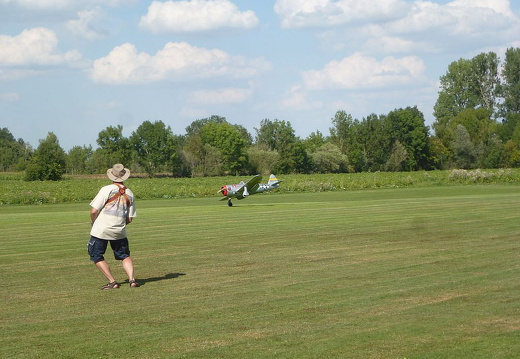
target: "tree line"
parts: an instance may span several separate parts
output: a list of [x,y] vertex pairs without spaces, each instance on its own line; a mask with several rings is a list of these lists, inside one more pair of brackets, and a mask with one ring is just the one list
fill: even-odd
[[0,129],[0,171],[25,171],[26,180],[60,180],[64,174],[88,174],[103,173],[115,163],[123,163],[137,172],[146,173],[151,177],[162,174],[184,177],[266,173],[335,173],[377,171],[408,171],[461,168],[485,168],[520,167],[520,48],[508,48],[503,63],[494,52],[482,53],[471,59],[460,59],[451,63],[445,75],[441,76],[438,98],[434,107],[433,135],[425,124],[424,115],[415,107],[400,108],[383,115],[370,114],[360,120],[341,110],[333,116],[328,135],[317,131],[302,139],[298,137],[289,121],[264,119],[252,135],[243,126],[229,123],[224,117],[214,116],[193,121],[182,135],[174,134],[169,126],[160,121],[145,121],[128,137],[123,136],[123,126],[110,126],[98,133],[97,148],[90,146],[75,146],[66,153],[60,146],[57,136],[51,132],[34,149],[21,139],[15,139],[7,128]]

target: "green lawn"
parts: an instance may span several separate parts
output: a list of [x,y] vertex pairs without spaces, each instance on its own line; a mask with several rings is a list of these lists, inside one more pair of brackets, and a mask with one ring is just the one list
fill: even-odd
[[[148,200],[138,202],[138,216],[128,230],[140,288],[132,289],[125,282],[120,290],[100,291],[104,278],[89,261],[86,251],[89,228],[88,203],[29,206],[0,206],[0,324],[0,358],[385,358],[406,359],[421,358],[518,358],[520,351],[520,220],[519,216],[520,190],[516,185],[478,185],[465,186],[257,195],[229,206],[215,198]],[[108,255],[109,261],[120,282],[126,281],[122,268]]]

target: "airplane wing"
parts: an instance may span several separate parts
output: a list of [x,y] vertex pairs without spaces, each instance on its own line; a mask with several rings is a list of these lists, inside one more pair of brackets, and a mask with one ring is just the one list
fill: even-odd
[[237,191],[236,194],[237,199],[241,199],[248,196],[248,195],[253,194],[255,193],[259,186],[260,180],[261,182],[262,176],[260,175],[256,175]]

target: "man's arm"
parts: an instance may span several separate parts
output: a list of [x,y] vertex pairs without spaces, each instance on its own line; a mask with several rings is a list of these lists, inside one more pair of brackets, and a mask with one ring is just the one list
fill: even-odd
[[93,224],[97,218],[99,214],[99,211],[97,209],[93,208],[91,208],[90,215],[91,221],[91,225],[93,225]]

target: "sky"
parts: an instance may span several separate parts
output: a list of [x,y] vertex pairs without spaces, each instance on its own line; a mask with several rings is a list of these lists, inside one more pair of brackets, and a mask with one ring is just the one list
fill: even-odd
[[433,108],[438,96],[440,77],[446,73],[450,63],[461,58],[469,59],[483,52],[494,51],[502,60],[507,48],[520,47],[520,1],[516,0],[200,0],[166,1],[109,0],[0,0],[0,125],[35,148],[51,131],[57,136],[62,148],[67,151],[74,146],[96,146],[98,133],[110,126],[123,125],[123,135],[129,136],[145,121],[162,121],[180,136],[193,121],[216,115],[225,117],[229,123],[242,125],[253,135],[263,119],[288,121],[298,137],[304,138],[316,131],[328,136],[334,114],[341,109],[359,120],[371,114],[386,114],[396,109],[416,106],[424,114],[426,126],[433,123]]

